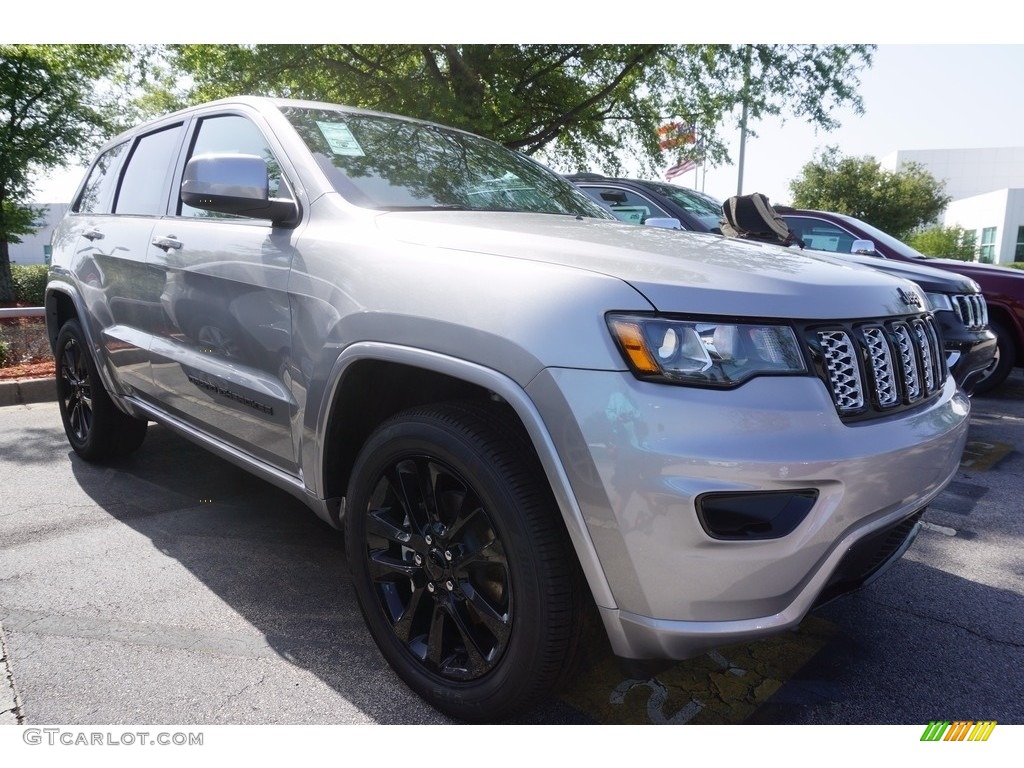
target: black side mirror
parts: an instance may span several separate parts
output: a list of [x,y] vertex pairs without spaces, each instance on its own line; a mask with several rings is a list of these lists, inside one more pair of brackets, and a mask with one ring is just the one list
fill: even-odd
[[206,154],[193,157],[185,167],[180,193],[182,202],[192,207],[217,212],[270,220],[276,225],[292,225],[298,222],[298,208],[294,201],[269,198],[268,167],[264,159],[254,155],[232,154]]

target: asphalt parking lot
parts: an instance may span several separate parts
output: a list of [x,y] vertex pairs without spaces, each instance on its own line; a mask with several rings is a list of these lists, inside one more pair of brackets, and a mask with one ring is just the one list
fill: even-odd
[[[384,663],[365,629],[352,592],[341,537],[295,500],[154,425],[141,451],[115,467],[96,467],[80,461],[67,446],[55,403],[0,407],[0,636],[8,679],[0,673],[0,722],[83,724],[444,723],[448,721],[409,692]],[[998,394],[974,400],[970,443],[955,480],[925,514],[926,526],[907,555],[882,580],[809,616],[797,631],[749,645],[728,648],[679,664],[648,680],[627,679],[617,668],[598,632],[590,637],[585,672],[559,697],[522,720],[530,723],[925,724],[939,718],[1024,724],[1024,524],[1020,501],[1024,493],[1024,378],[1019,371]]]

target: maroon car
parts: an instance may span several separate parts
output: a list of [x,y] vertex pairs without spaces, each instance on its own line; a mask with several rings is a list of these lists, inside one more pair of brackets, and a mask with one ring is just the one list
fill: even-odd
[[849,253],[857,242],[856,251],[866,250],[863,241],[870,241],[875,255],[890,259],[919,264],[961,274],[974,280],[980,285],[988,307],[989,328],[996,335],[998,347],[995,360],[985,376],[975,387],[975,393],[980,394],[990,391],[1001,384],[1015,366],[1024,366],[1024,272],[993,265],[927,257],[896,238],[854,217],[830,212],[774,206],[792,230],[809,244],[821,242],[826,250]]

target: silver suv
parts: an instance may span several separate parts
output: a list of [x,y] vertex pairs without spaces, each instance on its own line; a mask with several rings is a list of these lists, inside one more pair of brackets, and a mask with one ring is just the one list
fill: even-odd
[[152,420],[303,499],[325,522],[344,530],[349,566],[366,623],[386,660],[415,691],[446,714],[465,720],[500,720],[536,703],[571,669],[585,612],[596,609],[615,653],[626,660],[677,659],[795,627],[813,606],[864,584],[900,555],[917,531],[917,519],[956,470],[967,432],[969,404],[948,375],[934,321],[917,286],[867,269],[828,264],[790,252],[766,256],[760,245],[620,223],[557,174],[492,142],[435,124],[322,103],[240,97],[198,106],[137,127],[104,145],[55,234],[46,308],[64,428],[74,451],[89,461],[110,461],[139,447]]

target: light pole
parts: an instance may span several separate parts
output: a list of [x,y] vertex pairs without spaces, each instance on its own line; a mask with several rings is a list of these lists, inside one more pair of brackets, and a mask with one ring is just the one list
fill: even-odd
[[749,43],[745,47],[743,84],[741,93],[742,105],[740,128],[741,129],[738,168],[737,195],[742,195],[745,154],[745,147],[747,128],[749,87],[752,47]]

